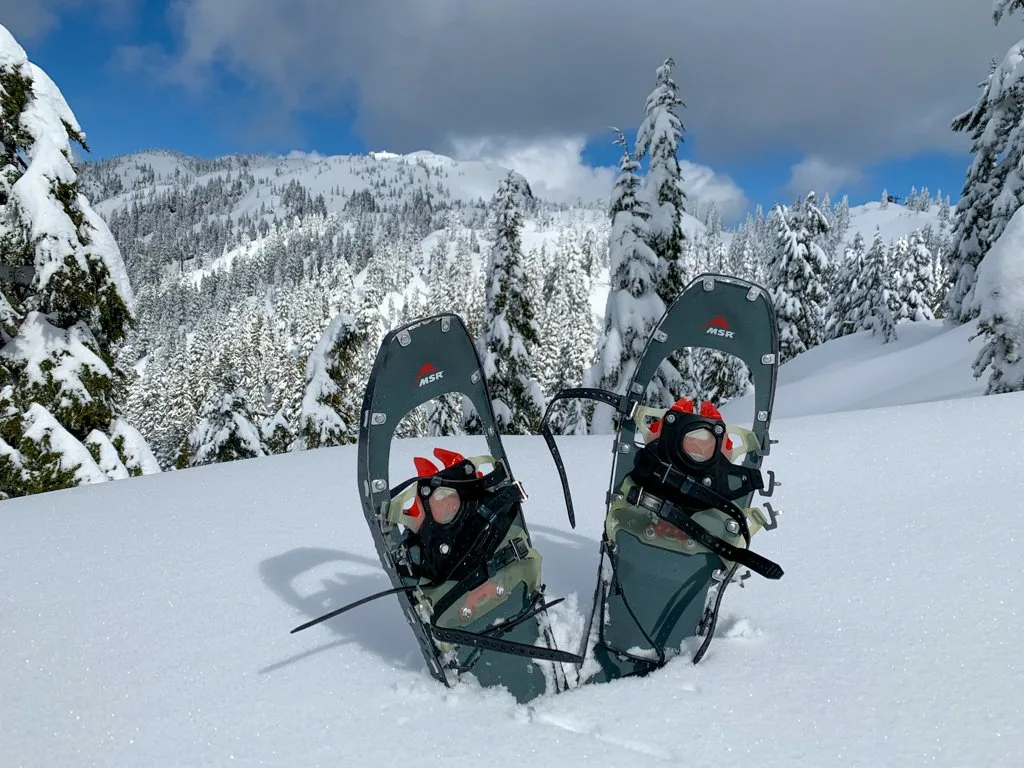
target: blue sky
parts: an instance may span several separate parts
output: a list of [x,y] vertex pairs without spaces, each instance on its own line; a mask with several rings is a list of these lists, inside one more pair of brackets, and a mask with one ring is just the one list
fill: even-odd
[[[96,5],[72,0],[42,0],[54,4],[50,27],[11,23],[11,28],[33,61],[47,71],[62,90],[88,136],[93,158],[100,158],[155,147],[208,156],[237,152],[282,153],[298,149],[338,155],[379,149],[452,151],[439,136],[465,128],[470,137],[488,136],[486,118],[467,110],[464,116],[449,108],[438,118],[419,105],[423,129],[419,134],[415,116],[398,128],[384,88],[365,77],[353,87],[336,85],[324,75],[324,67],[297,67],[295,49],[276,56],[258,42],[261,29],[281,28],[281,9],[299,8],[303,0],[274,9],[276,0],[252,0],[244,44],[231,37],[233,24],[214,29],[232,0],[182,0],[179,16],[169,15],[165,4],[140,0],[96,0],[117,9],[118,13],[97,12]],[[689,130],[680,157],[707,166],[736,183],[751,205],[792,199],[794,169],[811,156],[822,160],[804,167],[809,183],[830,184],[833,196],[848,193],[853,203],[878,199],[883,188],[903,196],[913,184],[957,198],[969,160],[963,144],[943,138],[956,111],[969,108],[975,84],[986,71],[987,57],[971,55],[955,81],[956,98],[942,102],[921,134],[923,151],[915,151],[912,140],[895,140],[897,146],[881,151],[887,133],[877,120],[864,119],[877,132],[869,135],[837,113],[831,141],[829,117],[824,118],[806,147],[785,139],[787,127],[771,116],[764,121],[777,133],[773,140],[736,124],[712,92],[701,92],[702,82],[680,63],[676,77],[688,106],[681,114]],[[613,117],[628,134],[634,134],[644,99],[653,82],[653,66],[632,75],[633,92],[618,97],[626,106],[604,113],[588,99],[577,126],[569,107],[545,126],[543,112],[511,127],[518,140],[529,142],[531,136],[576,134],[587,138],[579,160],[590,167],[615,165],[619,153],[608,132],[591,128],[606,116]],[[297,50],[324,48],[313,36],[318,20],[296,22]],[[508,86],[510,98],[520,97],[545,79],[540,71]],[[474,99],[469,86],[461,103],[458,93],[432,96],[440,113],[447,97],[469,109]],[[988,59],[1003,54],[1000,41],[983,40]],[[375,49],[385,61],[392,53],[383,32]],[[837,134],[848,129],[859,149],[846,151],[852,140]],[[280,85],[294,80],[306,85],[291,92]],[[895,115],[893,133],[902,135],[901,116]],[[268,15],[265,26],[254,26],[261,12]],[[306,44],[301,23],[312,24]],[[987,21],[982,13],[979,28],[984,35]],[[421,57],[428,68],[434,53]],[[538,92],[537,103],[551,101]],[[879,104],[880,115],[893,107]],[[410,57],[409,46],[395,41]]]

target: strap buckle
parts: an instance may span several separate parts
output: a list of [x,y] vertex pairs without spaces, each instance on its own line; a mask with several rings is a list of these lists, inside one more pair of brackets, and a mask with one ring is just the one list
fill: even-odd
[[529,497],[522,482],[519,480],[515,480],[512,484],[517,490],[519,493],[521,502],[525,502],[528,501]]
[[525,540],[519,536],[510,541],[509,545],[512,553],[514,556],[516,561],[524,560],[529,554],[529,547]]

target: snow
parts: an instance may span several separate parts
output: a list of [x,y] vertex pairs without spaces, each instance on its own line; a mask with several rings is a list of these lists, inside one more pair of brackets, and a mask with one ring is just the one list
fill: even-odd
[[121,440],[126,463],[129,468],[136,468],[144,474],[160,473],[162,470],[148,443],[137,429],[123,419],[117,417],[111,425],[111,441]]
[[987,253],[979,266],[978,275],[973,294],[975,308],[985,313],[988,318],[1002,317],[1018,324],[1024,324],[1024,249],[1024,209],[1018,209],[1010,219],[1001,236]]
[[25,439],[32,441],[41,446],[48,444],[50,449],[59,457],[59,466],[62,471],[75,470],[74,475],[78,482],[87,484],[102,483],[108,480],[107,476],[97,464],[85,446],[65,429],[51,414],[47,409],[37,403],[33,403],[23,413],[23,432]]
[[[1024,417],[1024,393],[975,398],[963,375],[973,356],[969,327],[949,330],[937,322],[901,326],[900,340],[887,346],[863,333],[830,342],[782,367],[773,436],[779,439],[765,465],[779,473],[780,529],[755,536],[755,548],[787,569],[780,583],[754,579],[726,596],[718,639],[696,668],[683,656],[649,677],[588,686],[520,706],[502,690],[446,689],[429,678],[411,633],[390,597],[294,636],[289,629],[342,604],[387,587],[357,502],[355,446],[240,461],[4,501],[0,515],[0,691],[0,764],[13,766],[100,765],[378,766],[384,758],[447,766],[602,765],[832,766],[1024,764],[1024,726],[1013,705],[1024,681],[1018,646],[1024,627],[1017,515],[1020,441],[998,438]],[[526,510],[550,595],[572,597],[552,611],[563,638],[580,632],[576,596],[586,604],[592,594],[610,450],[605,436],[559,438],[577,505],[578,529],[568,529],[554,465],[539,437],[506,438],[512,467],[531,495]],[[399,441],[392,466],[411,477],[413,457],[437,444],[435,439]],[[479,437],[443,441],[468,455],[480,451]]]
[[897,203],[889,203],[884,206],[879,201],[850,207],[850,222],[845,237],[846,244],[852,244],[856,234],[860,233],[866,242],[872,242],[876,228],[881,234],[883,243],[888,244],[902,237],[908,237],[914,231],[931,225],[937,231],[939,226],[939,205],[933,202],[928,211],[911,210]]
[[[827,342],[800,355],[780,368],[774,412],[777,418],[785,418],[979,396],[984,393],[985,383],[973,377],[972,362],[981,346],[981,339],[971,340],[977,330],[975,323],[949,328],[941,319],[924,322],[905,322],[897,325],[897,340],[887,344],[865,331]],[[754,404],[751,397],[728,402],[721,410],[729,419],[749,419]]]

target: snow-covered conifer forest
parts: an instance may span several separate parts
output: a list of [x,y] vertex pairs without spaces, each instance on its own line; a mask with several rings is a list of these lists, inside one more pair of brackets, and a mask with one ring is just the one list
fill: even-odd
[[[504,432],[534,434],[547,399],[566,385],[624,386],[652,327],[680,289],[701,272],[724,272],[766,285],[778,310],[784,362],[843,335],[869,331],[882,344],[897,340],[908,324],[944,318],[952,324],[976,323],[985,343],[974,367],[993,393],[1024,389],[1024,262],[1021,258],[1024,175],[1024,40],[988,71],[975,104],[953,120],[950,129],[970,135],[973,158],[958,199],[922,186],[858,206],[810,191],[726,227],[714,207],[684,194],[677,153],[685,137],[685,109],[671,58],[652,68],[649,93],[636,93],[638,133],[609,133],[622,149],[618,173],[605,198],[568,204],[540,200],[517,170],[421,152],[410,154],[190,157],[159,149],[97,161],[88,160],[86,133],[54,83],[0,26],[0,283],[0,498],[204,464],[353,443],[366,377],[382,336],[391,328],[419,316],[456,310],[477,339]],[[723,403],[747,391],[747,370],[721,353],[697,351],[672,357],[647,396],[665,405],[675,392]],[[409,414],[399,430],[402,436],[472,434],[475,416],[452,399]],[[584,434],[609,430],[600,413],[567,404],[555,417],[562,433]],[[1019,0],[997,2],[997,15],[1018,10]]]

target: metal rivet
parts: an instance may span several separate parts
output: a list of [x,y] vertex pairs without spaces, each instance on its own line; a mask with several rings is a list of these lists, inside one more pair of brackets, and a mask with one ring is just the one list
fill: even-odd
[[726,528],[729,533],[734,534],[738,534],[740,530],[740,526],[738,522],[734,520],[729,520],[726,524]]
[[725,578],[725,574],[724,570],[720,569],[716,569],[712,575],[712,579],[716,581],[723,581]]
[[713,278],[705,278],[703,281],[703,289],[706,291],[712,291],[714,288],[714,284],[715,282]]
[[760,289],[756,286],[752,286],[748,291],[745,298],[749,301],[753,301],[757,299],[760,294]]
[[715,425],[714,427],[714,431],[716,435],[720,435],[723,433],[724,429],[722,425]]
[[439,550],[442,555],[447,555],[450,551],[450,547],[447,543],[443,543],[439,545]]
[[382,491],[387,489],[387,482],[382,479],[375,479],[372,483],[372,487],[374,491]]
[[669,423],[673,423],[674,422],[676,417],[673,413],[669,413],[664,417],[665,421]]
[[500,585],[496,587],[496,593],[499,597],[504,595],[506,591],[504,587]]
[[764,354],[761,359],[762,364],[771,365],[775,363],[775,354]]
[[768,411],[757,411],[757,420],[762,422],[767,421],[768,417]]
[[494,436],[495,434],[495,429],[492,427],[488,427],[487,431],[487,435],[490,436]]
[[385,423],[386,419],[386,414],[381,412],[377,412],[372,414],[371,419],[371,424],[376,425],[381,425]]
[[422,486],[420,489],[420,494],[425,497],[431,495],[432,489],[426,486]]
[[649,539],[653,539],[655,536],[655,531],[653,527],[648,527],[644,532],[644,536]]
[[397,338],[399,342],[403,347],[408,346],[411,342],[411,337],[408,331],[404,330],[398,333]]
[[467,463],[464,468],[465,474],[470,475],[474,474],[474,467],[471,463]]
[[441,328],[442,332],[448,332],[450,329],[450,317],[444,317],[441,321]]
[[481,377],[480,372],[476,371],[472,374],[471,378],[471,382],[475,384],[479,382]]
[[668,335],[665,331],[658,329],[660,330],[655,331],[653,335],[654,340],[660,343],[664,342],[668,339]]
[[705,477],[702,481],[703,485],[707,487],[711,487],[713,480],[709,477]]
[[467,606],[462,608],[461,613],[462,618],[468,618],[472,616],[473,610]]
[[692,549],[696,547],[696,542],[692,539],[688,538],[684,541],[683,546],[688,549]]

